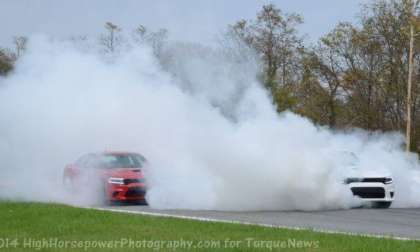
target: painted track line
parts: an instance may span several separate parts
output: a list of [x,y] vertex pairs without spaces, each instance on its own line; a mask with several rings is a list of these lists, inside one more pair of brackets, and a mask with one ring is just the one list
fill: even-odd
[[245,222],[233,220],[228,220],[212,218],[200,217],[184,215],[162,213],[143,211],[137,211],[120,209],[100,207],[85,207],[83,208],[111,212],[131,214],[135,214],[149,216],[160,217],[173,218],[198,221],[234,224],[265,227],[270,228],[275,228],[292,230],[303,231],[312,231],[320,233],[331,234],[337,234],[355,236],[371,238],[384,239],[389,239],[407,241],[420,241],[420,239],[416,239],[404,237],[388,235],[371,234],[363,233],[352,232],[336,231],[316,228],[298,227],[279,225],[262,224],[260,223]]

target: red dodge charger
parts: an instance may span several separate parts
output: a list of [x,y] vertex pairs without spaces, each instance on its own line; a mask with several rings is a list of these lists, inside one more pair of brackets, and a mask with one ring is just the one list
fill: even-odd
[[146,186],[143,169],[147,162],[143,156],[137,153],[121,152],[106,152],[102,153],[93,153],[84,155],[78,159],[75,163],[66,166],[64,172],[63,181],[66,187],[70,188],[76,191],[80,189],[82,194],[84,189],[99,189],[100,195],[104,195],[105,201],[109,203],[122,202],[138,202],[145,203]]

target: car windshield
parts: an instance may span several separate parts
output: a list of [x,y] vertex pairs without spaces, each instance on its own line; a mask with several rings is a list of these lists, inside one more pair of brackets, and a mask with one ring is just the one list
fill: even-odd
[[138,154],[116,154],[112,154],[90,155],[78,162],[84,167],[99,168],[105,169],[120,168],[142,168],[146,160],[142,155]]
[[356,154],[352,152],[348,151],[341,151],[341,163],[345,165],[347,165],[356,166],[359,162],[359,160]]
[[99,166],[102,168],[110,169],[115,168],[142,168],[144,163],[146,162],[145,158],[138,154],[105,154],[100,156],[99,157]]

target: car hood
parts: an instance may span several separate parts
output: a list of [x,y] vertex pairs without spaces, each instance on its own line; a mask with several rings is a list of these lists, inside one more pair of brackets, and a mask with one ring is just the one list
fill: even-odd
[[364,170],[354,169],[350,169],[350,171],[346,174],[348,178],[352,177],[353,178],[377,178],[392,177],[392,176],[389,172],[381,170]]
[[103,175],[106,177],[114,177],[128,179],[134,179],[143,178],[144,176],[143,172],[141,169],[137,168],[114,168],[112,169],[108,169],[103,171]]

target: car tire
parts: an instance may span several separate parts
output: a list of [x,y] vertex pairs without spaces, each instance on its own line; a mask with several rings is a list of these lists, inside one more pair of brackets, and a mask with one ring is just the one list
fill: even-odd
[[105,184],[103,187],[102,185],[100,192],[101,190],[100,198],[101,196],[101,204],[105,206],[111,206],[113,205],[113,201],[112,200],[108,198],[107,188]]
[[62,183],[65,190],[69,192],[73,192],[74,190],[74,186],[73,181],[70,177],[66,176],[63,176],[63,178]]
[[390,207],[392,204],[392,202],[382,201],[378,201],[380,202],[374,202],[373,204],[373,208],[382,209],[386,209],[390,208]]

